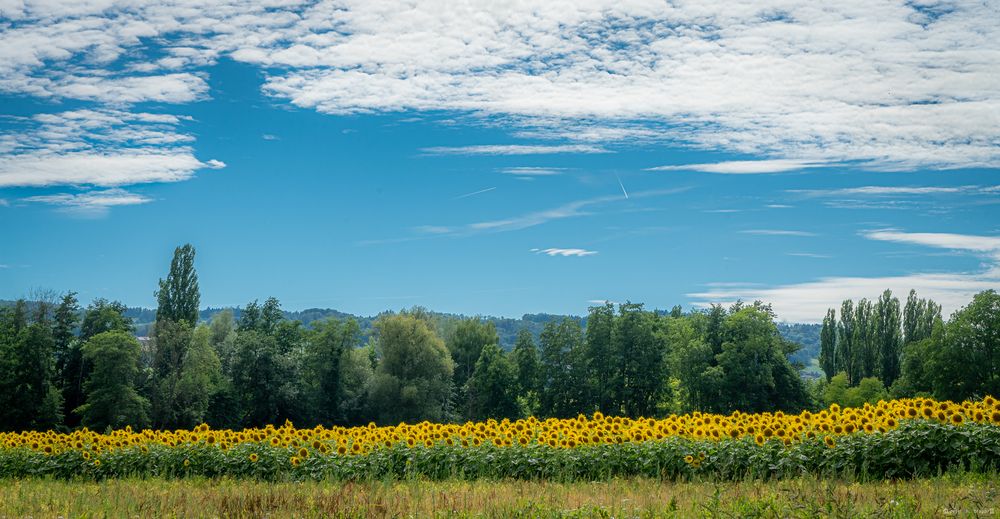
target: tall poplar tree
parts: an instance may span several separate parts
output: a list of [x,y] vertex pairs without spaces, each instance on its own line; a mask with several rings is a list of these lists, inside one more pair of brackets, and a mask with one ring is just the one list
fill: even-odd
[[828,381],[836,374],[836,359],[835,361],[837,327],[836,310],[831,308],[828,311],[826,316],[823,321],[820,337],[821,344],[819,361],[821,368],[825,374]]
[[193,246],[188,243],[175,249],[169,272],[167,278],[159,280],[159,289],[153,294],[157,297],[158,305],[156,317],[157,321],[166,320],[177,322],[186,321],[193,328],[198,323],[200,298],[197,273],[194,267],[195,250]]
[[892,296],[891,290],[886,290],[881,296],[876,305],[875,315],[877,320],[876,337],[879,351],[880,369],[879,375],[886,387],[890,387],[900,375],[900,360],[902,344],[900,317],[900,303],[898,299]]
[[854,311],[853,300],[846,300],[842,303],[836,343],[836,372],[848,372],[849,384],[855,382],[850,377],[850,371],[851,361],[854,354],[853,350],[854,330]]

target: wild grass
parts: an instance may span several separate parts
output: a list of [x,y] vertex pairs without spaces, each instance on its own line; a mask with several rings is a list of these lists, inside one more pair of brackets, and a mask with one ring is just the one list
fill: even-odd
[[0,517],[357,517],[816,517],[1000,517],[1000,484],[994,475],[963,474],[916,480],[868,482],[807,477],[775,481],[751,480],[721,483],[700,481],[670,482],[648,479],[617,479],[608,481],[565,483],[538,481],[435,481],[420,480],[350,483],[309,481],[277,483],[228,479],[67,481],[46,479],[0,481]]

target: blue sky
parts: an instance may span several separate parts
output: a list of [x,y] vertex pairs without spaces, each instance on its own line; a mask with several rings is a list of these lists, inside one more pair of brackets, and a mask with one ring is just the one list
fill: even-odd
[[37,288],[78,291],[84,303],[98,296],[151,307],[157,278],[165,276],[173,246],[195,244],[204,306],[238,305],[273,294],[289,309],[327,307],[363,314],[418,305],[446,312],[516,316],[529,312],[582,313],[596,301],[636,301],[660,308],[762,298],[786,321],[815,321],[843,298],[875,297],[886,287],[904,296],[909,287],[955,311],[977,291],[1000,286],[1000,87],[995,7],[973,4],[898,3],[871,8],[849,2],[823,10],[795,3],[670,6],[646,1],[546,3],[536,7],[388,2],[219,3],[207,8],[181,1],[138,7],[109,3],[0,5],[0,299],[24,296]]

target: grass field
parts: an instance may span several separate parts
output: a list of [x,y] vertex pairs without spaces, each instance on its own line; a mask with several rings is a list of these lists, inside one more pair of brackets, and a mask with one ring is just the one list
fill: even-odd
[[227,479],[149,480],[110,480],[98,483],[48,480],[0,480],[0,517],[439,517],[901,517],[1000,517],[1000,485],[995,475],[967,474],[909,481],[864,483],[808,478],[766,482],[663,482],[646,479],[629,479],[584,483],[563,483],[512,481],[403,481],[345,484],[321,482],[269,483]]

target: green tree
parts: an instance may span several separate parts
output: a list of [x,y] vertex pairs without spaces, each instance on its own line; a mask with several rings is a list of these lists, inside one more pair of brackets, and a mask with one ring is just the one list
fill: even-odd
[[136,392],[135,381],[138,374],[139,342],[126,331],[110,331],[97,334],[89,338],[82,348],[84,358],[93,367],[84,385],[86,403],[77,408],[74,412],[82,416],[83,424],[92,429],[101,430],[108,427],[117,428],[128,426],[136,428],[145,426],[148,422],[148,401]]
[[1000,295],[992,289],[975,295],[970,304],[954,313],[951,319],[945,327],[945,332],[935,356],[931,372],[935,374],[934,391],[936,397],[958,401],[969,398],[1000,394]]
[[340,365],[341,396],[340,405],[340,414],[343,418],[346,425],[356,425],[364,423],[369,419],[368,408],[369,391],[374,374],[368,348],[352,348],[344,352]]
[[828,381],[836,374],[836,361],[835,357],[836,347],[836,331],[837,327],[836,310],[831,308],[828,311],[826,316],[823,321],[820,337],[821,344],[819,362],[821,367],[825,374]]
[[82,346],[91,338],[105,332],[121,332],[131,335],[133,331],[133,324],[131,319],[125,316],[127,308],[120,302],[110,302],[102,298],[97,298],[85,309],[80,328],[80,335],[78,340],[72,342],[62,371],[62,394],[64,402],[64,418],[67,426],[74,427],[80,424],[80,415],[73,412],[85,403],[84,385],[90,374],[91,367],[90,362],[86,360]]
[[490,344],[483,348],[479,359],[477,360],[473,374],[467,382],[467,391],[470,413],[468,418],[476,420],[484,420],[488,418],[500,419],[505,418],[514,419],[518,417],[517,386],[517,371],[497,344]]
[[427,321],[415,315],[399,314],[380,317],[375,324],[375,344],[380,357],[371,386],[370,396],[373,410],[381,423],[414,422],[423,420],[440,421],[448,418],[454,368],[454,363],[445,344],[428,325]]
[[63,295],[62,299],[54,314],[52,332],[54,344],[55,366],[56,377],[59,381],[59,385],[64,385],[66,366],[69,359],[70,353],[77,338],[75,331],[80,321],[80,308],[75,292],[70,291]]
[[537,392],[540,381],[540,365],[537,348],[530,330],[523,328],[518,332],[514,347],[511,354],[511,358],[518,374],[518,380],[519,392],[533,391]]
[[158,305],[156,316],[156,321],[172,321],[176,322],[185,321],[192,328],[198,323],[200,298],[197,273],[194,267],[195,249],[189,243],[175,249],[169,272],[167,278],[159,280],[159,288],[154,294],[157,299]]
[[849,364],[849,379],[855,384],[864,378],[873,376],[878,370],[879,351],[878,336],[878,307],[868,300],[863,298],[857,304],[855,308],[851,360]]
[[473,410],[469,407],[471,400],[464,394],[466,384],[475,369],[475,365],[479,358],[484,347],[488,345],[499,345],[499,338],[493,322],[485,322],[479,318],[470,318],[459,321],[448,337],[446,343],[454,363],[454,387],[457,393],[457,402],[464,402],[463,412],[467,417]]
[[232,389],[234,397],[238,403],[239,415],[238,423],[245,426],[261,426],[271,423],[278,423],[292,417],[292,403],[296,396],[293,385],[295,372],[288,357],[281,355],[277,342],[274,336],[254,330],[245,330],[238,333],[235,343],[235,355],[233,367]]
[[616,401],[617,396],[613,390],[613,385],[620,384],[621,380],[612,380],[608,372],[609,368],[616,365],[616,353],[612,338],[615,327],[615,312],[614,307],[610,302],[603,305],[590,307],[586,329],[586,363],[588,375],[588,383],[592,389],[591,395],[593,401],[588,403],[605,412],[613,413],[620,410],[620,402]]
[[808,400],[806,390],[798,374],[787,359],[788,345],[781,339],[773,320],[773,315],[768,308],[757,304],[733,310],[725,321],[723,352],[715,357],[723,373],[722,410],[729,411],[759,412],[777,409],[794,410],[804,408]]
[[718,410],[722,398],[721,393],[722,372],[717,368],[715,354],[711,346],[704,341],[704,337],[699,334],[694,321],[705,315],[697,313],[690,318],[668,320],[665,329],[666,342],[670,345],[667,356],[670,367],[669,371],[678,381],[677,401],[675,411],[684,412],[699,410],[708,412]]
[[220,360],[223,373],[227,377],[231,376],[231,370],[234,353],[234,347],[236,336],[236,327],[232,310],[226,309],[213,315],[209,325],[211,334],[210,337],[210,342]]
[[902,342],[900,316],[900,303],[898,299],[892,296],[891,290],[886,290],[878,300],[875,310],[876,325],[875,335],[878,348],[878,358],[881,363],[878,375],[884,384],[891,386],[900,375],[900,361]]
[[190,323],[186,320],[176,321],[163,319],[155,322],[155,333],[153,338],[154,350],[152,404],[152,419],[155,427],[172,429],[185,426],[183,403],[180,402],[178,385],[181,378],[183,363],[191,347],[194,332]]
[[312,323],[313,328],[306,335],[306,347],[305,366],[303,373],[307,387],[307,397],[314,422],[329,425],[343,422],[341,403],[343,386],[341,379],[341,361],[345,354],[355,348],[359,340],[360,330],[355,320],[351,319],[342,322],[333,318]]
[[621,412],[630,417],[646,416],[653,414],[664,386],[662,382],[666,377],[664,365],[665,350],[656,335],[656,322],[653,314],[643,311],[641,304],[627,303],[619,305],[619,314],[614,321],[612,340],[616,370],[613,375],[614,391],[613,412]]
[[191,428],[205,421],[214,395],[223,387],[223,378],[220,361],[211,343],[211,329],[203,325],[195,328],[190,346],[186,353],[182,362],[179,379],[176,386],[176,406],[178,410],[177,423],[180,427]]
[[841,307],[840,318],[837,330],[836,350],[835,355],[836,364],[835,371],[847,373],[849,385],[853,381],[851,378],[851,372],[852,360],[856,354],[853,345],[855,334],[853,301],[849,300],[844,300]]
[[[560,417],[574,416],[583,411],[575,399],[580,393],[581,385],[585,385],[585,379],[578,379],[580,353],[583,344],[581,326],[575,319],[565,318],[557,322],[551,321],[546,324],[540,336],[541,386],[539,412],[545,416]],[[586,373],[584,368],[583,372],[584,378]]]
[[903,312],[902,323],[903,328],[902,332],[904,345],[922,340],[930,337],[936,322],[941,319],[941,306],[930,300],[917,298],[915,290],[910,290]]

